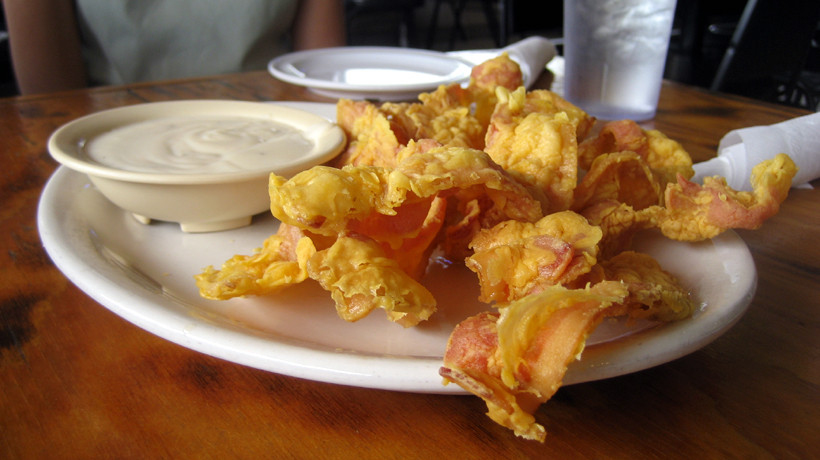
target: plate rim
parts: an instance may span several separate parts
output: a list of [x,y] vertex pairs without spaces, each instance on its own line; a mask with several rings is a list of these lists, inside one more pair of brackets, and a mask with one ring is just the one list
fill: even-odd
[[[396,93],[400,94],[421,92],[425,90],[434,89],[441,85],[466,81],[469,77],[473,64],[461,57],[438,51],[413,48],[370,46],[350,46],[346,47],[322,48],[292,52],[271,59],[267,66],[269,72],[273,77],[298,86],[327,91],[346,93],[389,94]],[[280,69],[282,63],[291,62],[299,58],[318,56],[329,54],[355,54],[366,55],[374,52],[383,52],[403,54],[415,56],[424,56],[444,61],[457,63],[464,67],[467,71],[465,76],[457,78],[452,77],[433,82],[377,85],[344,83],[293,75]]]

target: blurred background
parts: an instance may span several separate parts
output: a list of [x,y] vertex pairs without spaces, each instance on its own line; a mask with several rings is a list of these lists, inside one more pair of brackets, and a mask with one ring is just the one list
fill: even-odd
[[[679,0],[668,56],[665,77],[671,80],[776,103],[800,107],[815,111],[820,109],[820,0]],[[345,0],[348,43],[354,46],[400,46],[444,51],[501,47],[531,35],[542,35],[555,41],[561,53],[563,0]],[[16,95],[12,69],[9,63],[7,39],[4,20],[0,32],[0,96]]]

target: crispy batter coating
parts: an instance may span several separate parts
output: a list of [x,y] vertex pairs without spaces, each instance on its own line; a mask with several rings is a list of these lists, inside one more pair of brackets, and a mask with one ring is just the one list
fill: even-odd
[[490,122],[490,118],[498,101],[497,90],[501,88],[512,91],[523,86],[523,75],[518,65],[505,52],[500,55],[473,68],[469,85],[467,89],[470,96],[470,102],[474,108],[474,114],[483,126],[485,131]]
[[665,200],[666,208],[660,221],[660,227],[664,235],[672,239],[694,241],[711,238],[730,228],[756,229],[760,227],[764,221],[778,212],[780,204],[786,199],[793,178],[797,171],[797,167],[788,155],[779,154],[772,159],[764,161],[754,167],[751,175],[752,192],[736,191],[728,187],[724,178],[716,177],[705,178],[702,186],[689,181],[679,175],[677,184],[671,184],[667,187]]
[[340,237],[330,248],[317,252],[308,259],[307,269],[311,278],[317,280],[323,288],[329,291],[336,304],[337,314],[346,321],[356,321],[366,316],[375,308],[385,309],[389,319],[406,327],[415,326],[419,322],[427,319],[436,310],[436,301],[429,291],[405,272],[394,259],[385,256],[381,246],[372,240],[349,237]]
[[622,302],[614,305],[606,311],[606,316],[627,316],[634,319],[646,319],[665,322],[677,321],[690,317],[694,312],[696,307],[688,292],[674,276],[664,270],[656,260],[647,254],[631,251],[624,251],[596,265],[582,280],[588,283],[597,283],[605,280],[622,282],[627,288],[630,295]]
[[[484,152],[472,149],[427,145],[417,148],[393,169],[370,166],[346,166],[340,169],[326,166],[317,166],[287,179],[271,174],[269,187],[272,214],[283,223],[279,234],[271,237],[264,248],[253,256],[235,256],[219,271],[209,268],[197,278],[202,295],[214,298],[227,298],[245,295],[261,295],[309,277],[315,279],[331,293],[341,317],[352,322],[376,308],[384,308],[391,319],[409,327],[426,318],[435,310],[435,301],[417,281],[424,274],[430,254],[440,239],[446,240],[453,253],[464,253],[470,240],[481,229],[506,220],[536,221],[542,216],[539,202],[532,198],[524,187],[491,160]],[[451,231],[444,226],[464,220],[446,221],[447,211],[456,212],[460,208],[469,216],[471,224]],[[269,273],[285,273],[285,267],[299,275],[270,279]],[[303,252],[293,251],[291,247],[304,247]],[[409,304],[420,306],[414,311]]]
[[641,127],[632,120],[620,120],[605,123],[601,128],[597,136],[588,138],[579,144],[579,167],[585,170],[589,170],[593,162],[598,156],[610,153],[625,151],[635,152],[642,157],[647,156],[648,146],[648,141]]
[[620,282],[604,282],[588,288],[571,290],[559,285],[551,286],[538,293],[524,297],[501,308],[499,313],[488,312],[469,318],[458,325],[450,337],[440,373],[446,381],[453,382],[483,399],[487,405],[489,417],[524,438],[543,442],[547,432],[535,420],[533,414],[539,405],[548,400],[560,386],[569,364],[580,357],[588,334],[601,321],[603,314],[610,305],[623,301],[629,292]]
[[616,200],[604,200],[584,209],[581,213],[590,223],[599,227],[602,231],[603,236],[599,244],[599,258],[607,259],[627,249],[631,246],[633,236],[641,230],[657,227],[662,210],[660,206],[654,206],[638,211],[625,203],[621,203]]
[[420,103],[385,103],[380,106],[379,110],[383,113],[412,140],[432,139],[443,145],[482,149],[484,141],[483,137],[486,128],[471,110],[470,92],[459,85],[455,84],[446,86],[443,85],[431,93],[423,93],[419,95]]
[[471,79],[470,86],[472,87],[485,89],[491,92],[495,91],[499,87],[513,90],[523,85],[523,74],[519,66],[504,52],[498,56],[490,59],[474,67],[471,72]]
[[344,232],[349,221],[364,218],[375,212],[387,215],[395,214],[394,208],[400,203],[390,202],[385,192],[390,171],[384,168],[368,166],[347,166],[341,169],[325,166],[317,166],[297,174],[289,179],[272,174],[269,183],[269,190],[272,214],[281,221],[322,235],[333,236]]
[[638,210],[660,204],[662,200],[662,189],[646,162],[637,153],[630,151],[621,151],[614,153],[604,154],[595,158],[588,172],[584,176],[575,191],[572,208],[576,210],[582,210],[595,203],[612,200],[626,204]]
[[[595,122],[595,118],[589,115],[581,109],[563,98],[556,93],[546,90],[535,90],[527,92],[520,87],[510,96],[504,96],[517,99],[523,96],[523,105],[521,109],[522,113],[542,113],[549,114],[566,113],[576,132],[577,141],[580,142],[587,137]],[[497,90],[502,94],[508,93],[503,90]]]
[[524,98],[525,92],[505,93],[499,90],[499,94],[506,94],[497,105],[487,132],[485,150],[495,162],[518,177],[523,182],[531,185],[536,195],[541,199],[545,212],[555,212],[569,209],[577,181],[577,124],[573,122],[565,111],[559,111],[550,104],[527,104]]
[[271,235],[252,256],[236,255],[224,263],[220,270],[216,270],[211,266],[207,267],[203,273],[195,276],[196,283],[203,297],[216,300],[224,300],[235,297],[250,295],[269,295],[285,287],[302,282],[307,278],[306,262],[316,251],[313,241],[298,228],[285,224],[281,224],[277,233]]
[[540,204],[530,195],[525,187],[505,170],[492,161],[486,153],[478,150],[452,147],[440,147],[421,154],[409,156],[390,173],[389,192],[393,201],[402,201],[408,193],[421,197],[447,192],[453,193],[464,192],[464,197],[477,194],[488,197],[493,204],[491,214],[508,219],[531,221],[539,219],[542,215]]
[[690,156],[679,142],[671,139],[661,132],[657,130],[648,130],[644,132],[647,138],[648,150],[644,158],[647,162],[660,183],[662,189],[665,188],[666,184],[675,182],[678,176],[688,179],[692,178],[694,174],[693,164]]
[[495,91],[499,85],[511,90],[521,86],[523,79],[519,66],[506,53],[473,68],[470,85],[465,89],[460,84],[442,85],[430,93],[420,93],[418,102],[384,103],[379,106],[367,101],[353,101],[342,98],[337,104],[337,121],[350,139],[349,145],[345,152],[334,161],[333,165],[339,167],[346,165],[367,165],[393,167],[397,164],[396,156],[400,149],[412,140],[432,139],[442,145],[480,149],[484,148],[484,139],[490,116],[497,102]]
[[426,199],[440,194],[462,198],[486,197],[490,205],[487,210],[488,218],[497,222],[508,219],[535,221],[542,216],[540,205],[519,182],[492,161],[486,153],[478,150],[453,147],[438,147],[410,155],[393,169],[364,166],[346,166],[341,169],[323,166],[317,166],[287,179],[272,174],[270,181],[271,211],[281,221],[324,235],[332,236],[346,231],[352,221],[361,221],[372,214],[395,215],[397,207],[409,201]]
[[481,292],[480,301],[488,303],[494,302],[507,303],[520,298],[554,284],[565,284],[588,272],[597,261],[597,244],[602,235],[600,228],[591,225],[581,216],[570,211],[549,214],[535,223],[507,221],[480,232],[471,242],[471,249],[475,252],[465,262],[467,267],[478,275]]
[[679,143],[669,138],[658,130],[644,130],[635,122],[631,120],[620,120],[606,123],[602,127],[597,136],[586,139],[580,143],[578,149],[579,167],[585,170],[590,170],[595,160],[602,155],[627,151],[636,153],[644,161],[652,172],[662,191],[667,183],[675,182],[678,174],[688,179],[694,175],[691,157]]
[[772,159],[761,162],[753,169],[751,182],[754,188],[752,192],[736,191],[728,187],[724,178],[717,177],[705,178],[703,185],[696,184],[678,175],[678,184],[668,184],[665,193],[664,205],[657,205],[637,210],[631,206],[614,199],[602,200],[580,211],[590,222],[601,227],[604,234],[601,245],[602,256],[606,258],[628,248],[632,237],[637,231],[650,228],[659,228],[667,238],[682,241],[699,241],[712,238],[729,229],[738,228],[752,229],[759,228],[765,220],[776,214],[788,194],[792,178],[797,170],[793,161],[786,154],[779,154]]
[[353,101],[342,98],[337,104],[337,120],[339,125],[345,132],[349,141],[347,149],[333,161],[333,165],[339,167],[346,165],[366,165],[390,167],[395,165],[397,151],[408,141],[408,135],[399,124],[394,123],[372,103],[365,101]]

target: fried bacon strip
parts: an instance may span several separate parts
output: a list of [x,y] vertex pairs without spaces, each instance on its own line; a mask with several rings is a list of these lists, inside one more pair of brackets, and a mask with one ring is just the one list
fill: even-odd
[[[524,187],[490,160],[483,151],[452,147],[433,147],[411,143],[414,152],[392,169],[369,166],[346,166],[340,169],[320,165],[286,179],[273,174],[270,179],[271,212],[282,222],[280,235],[271,238],[264,248],[254,256],[236,256],[218,271],[210,267],[197,278],[202,295],[221,298],[265,294],[276,288],[304,280],[308,276],[330,291],[342,318],[353,322],[378,307],[383,308],[390,319],[409,327],[428,317],[435,309],[435,300],[417,281],[424,274],[430,254],[441,235],[453,246],[466,245],[479,230],[505,220],[535,221],[541,217],[540,204],[528,194]],[[470,212],[471,224],[454,232],[444,229],[446,213],[460,207]],[[298,274],[279,280],[263,278],[268,272],[283,273],[284,266]],[[288,250],[297,236],[304,249],[295,256]]]
[[[518,88],[512,95],[512,99],[517,99],[523,96],[521,112],[525,114],[530,113],[542,113],[549,114],[566,113],[576,132],[577,140],[579,143],[586,138],[593,126],[596,119],[588,114],[580,108],[569,102],[554,92],[546,90],[536,90],[525,92],[522,88]],[[501,90],[504,95],[506,91]]]
[[677,184],[669,184],[665,192],[664,206],[652,206],[639,210],[613,199],[603,200],[580,211],[592,224],[600,226],[603,232],[601,247],[602,258],[606,258],[628,248],[635,233],[644,229],[659,228],[667,238],[683,241],[700,241],[714,237],[729,229],[736,228],[752,229],[759,228],[765,220],[776,214],[788,194],[792,178],[798,169],[793,161],[785,154],[779,154],[772,159],[761,162],[753,169],[751,181],[754,188],[752,192],[736,191],[727,186],[725,179],[717,177],[705,178],[702,186],[679,176]]
[[598,283],[604,281],[620,281],[625,285],[629,293],[628,297],[622,302],[614,305],[607,310],[606,316],[627,316],[633,319],[645,319],[664,322],[678,321],[690,317],[694,312],[696,307],[689,293],[674,276],[664,270],[656,260],[647,254],[631,251],[624,251],[592,267],[589,273],[579,279],[575,284]]
[[432,92],[419,94],[419,102],[407,103],[384,103],[378,106],[368,101],[353,101],[342,98],[337,104],[337,121],[350,140],[347,150],[333,162],[333,166],[362,165],[393,167],[398,163],[396,156],[399,150],[410,142],[431,139],[442,145],[480,149],[484,148],[484,138],[490,116],[497,102],[495,91],[498,86],[512,90],[522,85],[523,78],[519,65],[503,54],[473,68],[469,87],[463,88],[460,84],[442,85]]
[[393,202],[403,201],[408,193],[421,197],[442,193],[454,194],[463,192],[463,197],[477,196],[485,196],[493,203],[489,213],[501,220],[512,219],[526,221],[538,220],[542,215],[540,204],[529,193],[523,185],[495,163],[491,159],[485,152],[479,150],[451,147],[433,148],[421,154],[409,156],[390,173],[389,195]]
[[661,185],[661,189],[665,188],[666,184],[675,182],[677,177],[681,176],[688,179],[694,175],[693,163],[687,151],[676,141],[669,138],[664,134],[657,130],[648,130],[643,133],[647,136],[648,150],[644,158],[647,162]]
[[470,87],[483,89],[489,92],[494,92],[499,86],[510,90],[514,90],[523,85],[523,74],[519,65],[512,60],[506,52],[499,55],[473,67],[471,75]]
[[565,284],[588,272],[597,261],[597,244],[602,235],[600,228],[588,224],[583,217],[570,211],[549,214],[535,223],[506,221],[489,229],[482,230],[470,243],[474,253],[464,261],[467,267],[478,275],[481,292],[479,300],[488,303],[494,302],[507,303],[520,298],[554,284]]
[[637,153],[630,151],[621,151],[602,155],[595,158],[590,168],[576,188],[574,193],[572,209],[581,210],[595,203],[614,200],[620,203],[624,203],[636,209],[642,209],[661,203],[663,194],[659,184],[648,165]]
[[474,108],[474,113],[486,132],[492,115],[498,101],[497,90],[501,88],[512,91],[523,87],[523,74],[519,66],[506,53],[502,54],[477,66],[472,69],[470,83],[468,87],[471,103]]
[[798,168],[788,155],[779,154],[772,159],[764,161],[754,167],[751,176],[752,192],[736,191],[728,187],[724,178],[716,177],[705,178],[702,186],[687,180],[679,175],[678,182],[667,187],[665,198],[665,209],[659,225],[664,235],[672,239],[693,241],[711,238],[730,228],[756,229],[760,227],[764,221],[778,212],[780,205],[788,195],[792,180]]
[[688,179],[694,175],[691,158],[679,143],[669,138],[659,131],[655,130],[644,130],[635,122],[631,120],[619,120],[604,124],[597,136],[586,139],[580,143],[578,148],[579,168],[590,171],[595,160],[602,155],[627,151],[636,153],[640,158],[644,160],[656,179],[662,191],[668,182],[675,182],[678,173]]
[[638,211],[627,204],[611,199],[601,201],[584,209],[581,213],[590,223],[599,227],[602,231],[603,235],[599,245],[599,258],[607,259],[631,247],[633,237],[638,231],[657,227],[659,214],[663,208],[654,206]]
[[224,263],[220,270],[216,270],[210,265],[201,274],[194,276],[202,297],[217,300],[224,300],[235,297],[249,295],[268,295],[288,286],[304,281],[308,277],[306,267],[307,261],[316,251],[313,240],[307,236],[297,227],[281,224],[277,232],[266,239],[263,244],[252,256],[236,255]]
[[545,212],[555,212],[569,209],[577,179],[577,133],[578,121],[571,119],[566,111],[558,109],[550,100],[543,98],[528,99],[523,87],[512,93],[502,90],[497,91],[501,96],[492,117],[485,139],[485,150],[495,162],[527,184],[531,185],[542,202]]
[[411,327],[428,318],[436,310],[436,300],[428,290],[404,271],[394,259],[385,256],[381,246],[373,240],[350,237],[339,237],[330,248],[316,253],[308,260],[307,269],[311,278],[317,280],[323,288],[329,291],[336,304],[337,314],[346,321],[356,321],[366,316],[375,308],[385,309],[389,319],[405,327]]
[[545,429],[535,421],[533,414],[539,405],[547,401],[559,388],[569,364],[580,357],[587,336],[601,320],[607,308],[625,299],[629,292],[620,282],[604,282],[588,288],[571,290],[559,285],[551,286],[536,294],[526,296],[501,308],[500,313],[486,312],[465,320],[455,328],[449,339],[440,373],[446,382],[453,382],[484,400],[487,405],[489,417],[522,437],[543,442],[546,435]]
[[421,103],[384,103],[378,108],[393,124],[406,133],[409,139],[419,141],[425,139],[431,139],[443,145],[483,149],[485,126],[471,111],[471,93],[457,84],[447,86],[442,85],[432,93],[422,93],[419,97]]
[[379,243],[386,256],[396,261],[402,270],[416,280],[421,279],[426,269],[429,257],[434,248],[434,242],[443,225],[446,211],[446,200],[436,195],[425,200],[407,201],[397,208],[395,216],[374,213],[363,219],[349,222],[347,234],[369,238]]
[[348,166],[341,169],[324,166],[317,166],[297,174],[289,179],[272,174],[269,183],[269,190],[272,214],[282,222],[320,234],[328,236],[334,236],[344,232],[350,221],[363,219],[375,212],[387,215],[395,214],[395,209],[399,203],[390,202],[385,195],[384,191],[387,186],[389,169],[366,166]]
[[394,166],[396,162],[396,155],[402,145],[406,144],[408,140],[408,135],[399,124],[394,123],[373,104],[367,101],[353,101],[341,98],[337,104],[337,122],[344,131],[349,141],[347,149],[339,156],[333,160],[333,166],[354,165],[366,165],[388,167]]
[[375,213],[387,216],[395,215],[398,207],[416,200],[427,200],[436,195],[455,197],[465,202],[481,197],[486,199],[488,206],[485,210],[486,221],[493,225],[504,220],[536,221],[542,216],[540,203],[531,196],[525,187],[491,160],[487,154],[479,150],[451,147],[438,147],[410,155],[393,169],[364,166],[347,166],[341,169],[318,166],[302,172],[289,179],[273,175],[270,181],[271,211],[280,221],[330,237],[349,231],[352,222],[366,220]]
[[437,148],[420,155],[413,155],[404,160],[391,176],[397,194],[425,195],[436,193],[446,197],[449,201],[446,220],[439,243],[445,255],[453,260],[462,260],[470,254],[469,243],[481,229],[490,227],[507,220],[533,222],[542,217],[540,202],[533,198],[526,187],[493,162],[485,152],[470,149]]

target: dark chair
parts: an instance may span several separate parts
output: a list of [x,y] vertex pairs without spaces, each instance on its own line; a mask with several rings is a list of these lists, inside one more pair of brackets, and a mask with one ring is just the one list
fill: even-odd
[[0,8],[0,97],[5,97],[19,94],[16,85],[11,59],[8,36],[5,20],[2,8]]
[[[385,23],[385,15],[390,15],[397,25],[394,34],[395,40],[399,46],[406,47],[415,46],[416,37],[415,10],[424,5],[424,0],[345,0],[346,27],[349,40],[355,43],[356,38],[360,35],[371,35],[370,31],[362,34],[358,33],[357,24],[359,20],[375,18],[376,22]],[[372,28],[373,22],[364,26]],[[391,22],[387,27],[393,27]]]
[[[481,8],[489,37],[497,48],[502,48],[517,40],[531,35],[560,36],[563,22],[563,0],[480,0]],[[432,49],[435,45],[435,41],[438,28],[439,13],[444,5],[448,6],[453,18],[453,25],[450,29],[449,41],[446,50],[455,50],[457,39],[469,39],[462,21],[462,15],[470,0],[434,0],[430,22],[431,26],[428,32],[427,47]]]
[[665,78],[702,87],[709,87],[713,79],[718,66],[733,35],[748,0],[680,0],[677,4],[668,54],[668,58]]
[[808,107],[816,110],[818,102],[818,92],[806,84],[803,77],[807,57],[820,20],[820,0],[749,0],[744,10],[710,87],[713,90],[738,94],[764,100]]
[[[431,18],[426,47],[430,49],[434,47],[441,7],[446,4],[450,8],[453,19],[453,23],[450,33],[447,50],[454,50],[457,38],[467,39],[462,20],[462,15],[468,0],[435,0]],[[506,6],[507,0],[481,0],[482,8],[490,34],[497,47],[506,46],[508,33],[507,28]],[[502,13],[500,18],[496,13],[496,3],[498,3],[498,10]]]

